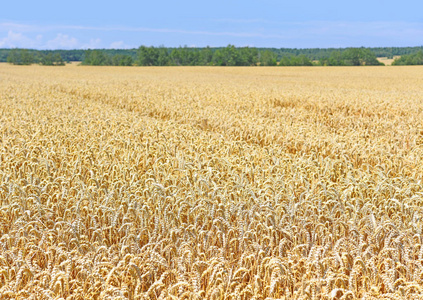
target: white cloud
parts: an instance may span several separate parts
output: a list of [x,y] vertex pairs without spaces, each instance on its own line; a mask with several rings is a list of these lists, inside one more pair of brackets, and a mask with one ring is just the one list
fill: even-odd
[[[154,35],[161,43],[168,38],[175,39],[173,35],[179,35],[180,44],[199,45],[198,37],[212,44],[219,46],[229,43],[240,45],[299,47],[336,47],[359,46],[414,46],[421,45],[423,33],[423,22],[357,22],[319,21],[297,22],[276,22],[259,19],[219,19],[211,22],[241,23],[243,28],[227,31],[211,30],[195,30],[179,28],[162,28],[117,26],[113,27],[102,26],[64,25],[41,25],[0,22],[0,47],[14,47],[48,49],[73,49],[102,48],[106,47],[119,49],[132,47],[125,43],[140,43],[134,39],[141,39],[138,33],[158,33]],[[155,43],[150,37],[150,41],[143,39],[146,44]],[[119,40],[126,36],[129,40]]]
[[127,49],[131,48],[130,46],[126,44],[122,41],[115,41],[110,44],[109,48],[114,49]]
[[243,24],[289,24],[289,22],[272,21],[258,18],[252,19],[241,19],[227,18],[224,18],[220,19],[212,19],[212,21],[219,23],[224,23]]
[[78,40],[76,38],[60,33],[53,39],[44,42],[44,38],[43,35],[39,34],[34,37],[27,36],[20,32],[16,32],[10,30],[5,38],[0,38],[0,48],[27,48],[50,49],[73,49],[78,48],[79,44]]
[[37,30],[40,28],[38,27],[34,27],[29,25],[16,23],[8,22],[2,22],[4,23],[0,23],[0,31],[12,31],[27,32]]
[[45,47],[45,48],[50,49],[74,49],[78,47],[79,43],[77,39],[73,37],[71,37],[65,34],[59,33],[55,38],[46,42]]
[[0,40],[0,47],[3,48],[15,48],[19,47],[26,48],[33,48],[37,46],[37,44],[40,40],[40,36],[38,36],[35,40],[28,37],[22,34],[23,33],[16,32],[9,30],[7,36],[1,39]]
[[86,49],[91,49],[100,48],[101,46],[101,39],[99,38],[95,38],[97,39],[90,39],[89,43],[84,44],[79,48]]

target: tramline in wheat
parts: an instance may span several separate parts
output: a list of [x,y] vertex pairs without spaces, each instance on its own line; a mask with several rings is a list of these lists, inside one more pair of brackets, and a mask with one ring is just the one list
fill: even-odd
[[421,299],[423,274],[422,219],[423,132],[422,71],[421,67],[305,68],[132,68],[67,66],[62,68],[22,67],[0,64],[0,299],[271,299]]

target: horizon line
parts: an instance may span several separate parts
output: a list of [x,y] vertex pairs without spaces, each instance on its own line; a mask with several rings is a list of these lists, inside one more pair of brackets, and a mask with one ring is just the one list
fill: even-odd
[[361,48],[365,48],[369,49],[376,48],[423,48],[423,44],[418,46],[374,46],[370,47],[364,46],[355,47],[357,46],[337,47],[276,47],[271,47],[249,46],[238,46],[231,44],[224,46],[170,46],[158,45],[160,46],[148,45],[141,45],[137,47],[133,48],[85,48],[63,49],[58,48],[56,49],[41,49],[21,47],[10,47],[0,48],[0,50],[15,50],[13,49],[22,50],[45,51],[76,51],[99,50],[121,50],[125,51],[130,50],[138,50],[140,47],[155,48],[179,49],[180,48],[199,49],[208,48],[212,49],[219,48],[225,48],[229,46],[233,46],[236,48],[246,48],[269,49],[296,49],[300,50],[315,49],[338,49]]

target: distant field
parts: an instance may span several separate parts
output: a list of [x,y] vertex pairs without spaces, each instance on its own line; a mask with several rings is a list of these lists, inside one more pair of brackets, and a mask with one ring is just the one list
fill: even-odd
[[0,294],[2,299],[358,299],[422,299],[423,269],[423,185],[423,67],[269,67],[132,67],[88,67],[69,65],[65,67],[15,66],[0,63]]
[[378,57],[377,59],[381,62],[388,66],[391,65],[392,65],[392,63],[396,58],[400,58],[402,56],[396,56],[392,59],[388,59],[387,57]]

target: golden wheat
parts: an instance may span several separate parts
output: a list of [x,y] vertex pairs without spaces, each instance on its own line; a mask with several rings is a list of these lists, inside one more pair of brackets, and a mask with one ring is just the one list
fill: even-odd
[[419,67],[259,68],[166,67],[161,68],[78,67],[73,65],[62,68],[0,65],[0,299],[404,299],[423,299],[423,241],[422,234],[423,208],[423,69]]

